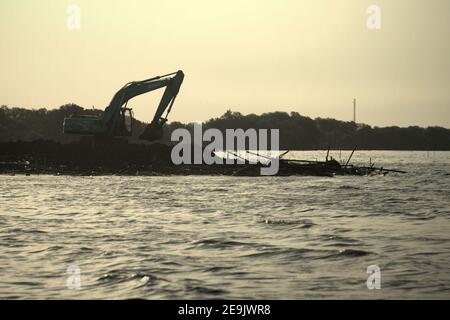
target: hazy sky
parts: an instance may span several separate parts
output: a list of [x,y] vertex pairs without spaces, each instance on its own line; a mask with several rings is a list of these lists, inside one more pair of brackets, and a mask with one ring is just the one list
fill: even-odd
[[[450,0],[348,0],[274,1],[252,0],[182,0],[178,1],[130,0],[115,1],[107,0],[40,1],[34,0],[0,0],[0,104],[32,108],[44,107],[53,108],[71,102],[87,107],[104,108],[118,89],[126,82],[143,79],[181,69],[185,72],[185,80],[169,119],[173,121],[194,121],[219,116],[229,109],[245,113],[261,113],[271,111],[295,111],[310,117],[331,117],[344,120],[352,120],[352,98],[357,97],[357,121],[375,125],[440,125],[450,128]],[[152,92],[129,101],[138,119],[150,121],[162,92]],[[369,30],[366,25],[367,7],[373,3],[381,8],[381,30]],[[67,6],[76,3],[81,9],[81,29],[72,31],[67,28]]]

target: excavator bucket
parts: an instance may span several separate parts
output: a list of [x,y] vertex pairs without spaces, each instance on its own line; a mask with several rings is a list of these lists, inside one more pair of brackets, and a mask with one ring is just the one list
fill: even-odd
[[158,140],[162,138],[163,134],[162,124],[154,123],[153,122],[148,125],[147,126],[144,131],[139,137],[139,139],[143,140],[150,141],[150,142]]

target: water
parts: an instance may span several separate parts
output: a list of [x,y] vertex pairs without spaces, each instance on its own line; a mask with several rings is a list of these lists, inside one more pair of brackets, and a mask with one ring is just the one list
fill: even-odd
[[[354,154],[355,162],[368,162],[369,157],[377,164],[389,168],[405,168],[410,174],[363,177],[220,177],[216,176],[138,177],[0,176],[0,298],[16,299],[49,298],[108,298],[188,299],[233,298],[289,299],[308,298],[450,298],[450,152],[399,152],[361,152]],[[367,268],[377,264],[381,270],[381,290],[367,290]],[[67,288],[68,277],[67,268],[73,264],[80,268],[81,289],[76,290]],[[325,157],[323,152],[297,152],[298,157],[312,159]],[[332,155],[339,160],[339,151]],[[342,159],[350,153],[342,152]]]

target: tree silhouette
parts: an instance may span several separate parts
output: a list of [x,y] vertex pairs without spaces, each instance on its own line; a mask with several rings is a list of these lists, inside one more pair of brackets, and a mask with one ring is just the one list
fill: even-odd
[[[450,130],[442,127],[433,127],[423,128],[416,126],[402,128],[395,126],[382,128],[331,119],[312,119],[301,115],[297,112],[272,112],[259,115],[252,114],[244,115],[239,112],[228,110],[222,116],[210,119],[203,123],[203,129],[213,128],[220,129],[224,134],[226,129],[280,129],[280,148],[294,150],[325,149],[329,147],[336,149],[352,149],[356,144],[359,149],[392,150],[450,150]],[[6,106],[0,106],[0,142],[17,141],[30,141],[41,139],[53,140],[65,143],[78,140],[77,136],[63,134],[62,129],[63,118],[72,114],[101,115],[103,110],[91,109],[85,109],[75,104],[66,104],[56,109],[49,110],[42,108],[38,109],[10,108]],[[163,142],[170,142],[170,133],[177,128],[185,128],[193,132],[193,124],[185,124],[178,122],[170,122],[164,128]],[[132,142],[140,142],[138,138],[147,124],[135,119],[133,123],[134,132],[131,138]]]

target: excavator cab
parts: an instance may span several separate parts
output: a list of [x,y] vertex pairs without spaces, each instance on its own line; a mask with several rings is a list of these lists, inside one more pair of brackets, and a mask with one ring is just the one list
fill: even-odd
[[120,117],[121,125],[120,123],[121,128],[121,132],[120,136],[130,136],[132,135],[133,127],[133,120],[134,120],[132,108],[129,108],[125,107],[120,109]]

